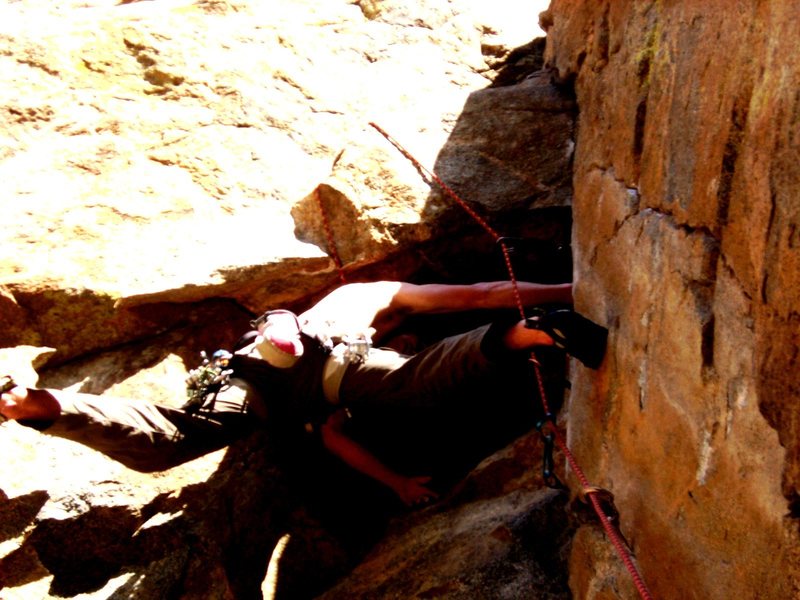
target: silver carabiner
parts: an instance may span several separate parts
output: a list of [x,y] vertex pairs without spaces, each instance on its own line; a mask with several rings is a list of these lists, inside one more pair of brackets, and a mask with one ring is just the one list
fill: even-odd
[[366,359],[371,349],[372,345],[370,337],[363,333],[352,336],[346,335],[342,340],[346,347],[344,354],[345,359],[352,363],[358,364],[363,363]]

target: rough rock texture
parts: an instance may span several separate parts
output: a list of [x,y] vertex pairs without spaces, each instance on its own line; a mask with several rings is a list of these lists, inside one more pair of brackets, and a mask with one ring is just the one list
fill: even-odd
[[[798,513],[800,478],[800,430],[798,426],[798,248],[800,156],[800,64],[794,51],[800,36],[800,5],[796,2],[582,2],[555,0],[545,20],[548,36],[546,60],[562,80],[574,82],[580,114],[575,158],[574,239],[578,307],[611,328],[610,353],[599,377],[579,371],[570,406],[569,437],[594,482],[611,489],[648,584],[657,598],[787,598],[800,596]],[[618,562],[593,549],[595,537],[579,532],[573,547],[571,586],[577,598],[633,597]]]
[[[325,203],[334,239],[350,280],[380,276],[463,280],[505,276],[495,245],[368,125],[375,120],[442,176],[506,235],[532,235],[537,243],[517,251],[522,275],[569,278],[570,254],[553,248],[568,245],[574,99],[536,71],[540,44],[510,43],[492,19],[502,13],[519,22],[508,4],[459,1],[431,3],[190,0],[40,2],[6,2],[0,9],[0,173],[4,183],[3,234],[0,243],[0,367],[24,383],[180,403],[187,369],[196,365],[198,352],[231,344],[255,312],[274,305],[300,307],[338,282],[314,193]],[[2,598],[203,598],[310,597],[323,591],[375,542],[389,513],[387,498],[312,455],[287,462],[262,435],[164,473],[141,476],[89,450],[11,423],[0,427],[0,585]],[[441,508],[393,525],[395,540],[416,523],[440,543],[459,544],[462,555],[489,530],[457,592],[492,588],[493,574],[511,591],[539,582],[556,596],[566,594],[564,568],[568,538],[561,495],[543,494],[535,475],[536,436],[524,439],[471,478],[477,489],[452,496]],[[462,538],[443,537],[454,521],[465,531]],[[553,528],[543,547],[532,534]],[[273,550],[281,572],[267,570]]]
[[[562,87],[537,70],[537,44],[508,43],[491,20],[511,5],[462,0],[445,3],[180,0],[52,2],[8,2],[0,8],[0,97],[4,232],[0,246],[0,362],[23,382],[175,402],[199,350],[229,344],[253,313],[275,303],[301,307],[338,281],[316,199],[324,204],[337,249],[351,278],[408,277],[453,280],[505,276],[493,243],[368,125],[376,121],[482,211],[504,233],[569,243],[571,183],[575,185],[573,242],[578,307],[611,330],[609,357],[598,373],[574,367],[568,439],[592,481],[614,492],[623,527],[655,598],[791,598],[800,596],[798,366],[798,65],[794,50],[800,34],[799,2],[555,2],[543,21],[548,30],[546,58]],[[5,598],[194,598],[312,597],[329,588],[326,597],[634,598],[634,586],[598,528],[567,517],[565,496],[541,490],[538,437],[527,435],[486,461],[436,507],[399,516],[384,495],[312,453],[287,462],[262,434],[166,473],[139,475],[85,449],[9,423],[0,429],[0,594]],[[570,256],[541,244],[532,258],[523,252],[519,271],[557,278],[570,270]],[[573,138],[573,85],[579,111],[577,138]]]
[[464,599],[482,598],[513,599],[531,597],[552,600],[571,597],[567,584],[565,567],[572,528],[565,511],[566,493],[544,488],[535,456],[540,454],[536,437],[524,437],[478,466],[453,494],[435,506],[396,521],[380,542],[347,578],[320,597],[325,600],[357,598],[441,598]]
[[[268,304],[297,301],[338,280],[316,224],[292,221],[291,206],[322,185],[345,204],[337,207],[359,249],[342,248],[342,257],[351,272],[431,240],[434,218],[446,208],[410,164],[367,124],[373,120],[405,143],[430,168],[473,91],[486,87],[502,52],[494,46],[488,63],[481,54],[481,42],[493,40],[490,26],[475,22],[458,3],[411,10],[402,2],[365,3],[257,2],[201,2],[159,0],[119,5],[113,2],[17,3],[2,6],[3,154],[0,169],[5,185],[4,226],[17,233],[3,237],[0,312],[12,325],[2,333],[4,345],[23,343],[57,348],[60,361],[163,329],[175,316],[152,309],[156,302],[197,302],[210,297],[231,299],[253,312]],[[498,160],[501,171],[506,138],[527,133],[512,122],[497,131],[498,138],[476,140],[484,160]],[[514,187],[515,199],[565,195],[549,187],[550,171]],[[563,122],[553,124],[553,151],[562,158],[571,151]],[[456,153],[450,171],[468,167],[476,159]],[[117,310],[148,305],[147,313]],[[410,260],[397,273],[408,274]]]

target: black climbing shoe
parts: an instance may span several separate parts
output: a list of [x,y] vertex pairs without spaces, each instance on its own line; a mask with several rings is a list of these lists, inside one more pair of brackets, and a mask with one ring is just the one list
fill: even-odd
[[584,317],[570,309],[562,309],[534,316],[526,319],[526,327],[543,331],[552,337],[557,347],[564,349],[567,353],[581,361],[587,367],[597,369],[600,365],[605,354],[608,330]]

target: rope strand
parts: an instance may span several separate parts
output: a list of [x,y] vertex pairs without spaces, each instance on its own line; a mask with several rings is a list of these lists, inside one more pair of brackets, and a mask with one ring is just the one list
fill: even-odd
[[327,239],[330,254],[337,268],[341,284],[346,284],[346,279],[342,262],[338,253],[337,246],[334,239],[327,211],[323,204],[320,191],[320,186],[317,186],[314,191],[314,196],[320,212],[323,226]]
[[[564,454],[566,459],[579,481],[612,544],[632,578],[642,600],[652,600],[650,593],[634,562],[631,554],[619,534],[611,524],[611,520],[598,500],[596,489],[590,485],[589,481],[557,428],[551,423],[555,443]],[[455,201],[500,245],[514,293],[515,301],[523,319],[525,318],[524,306],[522,302],[508,247],[489,223],[474,210],[432,171],[423,166],[401,145],[377,124],[370,121],[369,125],[375,129],[421,172],[440,187],[444,193]],[[531,352],[531,361],[534,366],[541,400],[546,416],[550,413],[539,363],[535,353]]]
[[[644,600],[653,600],[643,579],[633,561],[632,556],[625,543],[621,538],[619,533],[611,524],[611,520],[602,507],[597,497],[597,489],[592,486],[564,439],[559,429],[551,424],[551,430],[553,434],[555,443],[564,454],[566,459],[577,478],[585,495],[589,498],[593,508],[599,519],[603,528],[608,536],[629,573],[640,596]],[[547,399],[539,362],[532,351],[530,359],[534,366],[540,396],[545,414],[551,414]]]

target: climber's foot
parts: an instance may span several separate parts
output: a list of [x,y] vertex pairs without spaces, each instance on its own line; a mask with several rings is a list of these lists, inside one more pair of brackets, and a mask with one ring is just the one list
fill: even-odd
[[528,328],[544,331],[552,338],[555,344],[590,368],[597,369],[602,362],[606,348],[608,330],[570,309],[562,309],[529,318],[525,322]]

